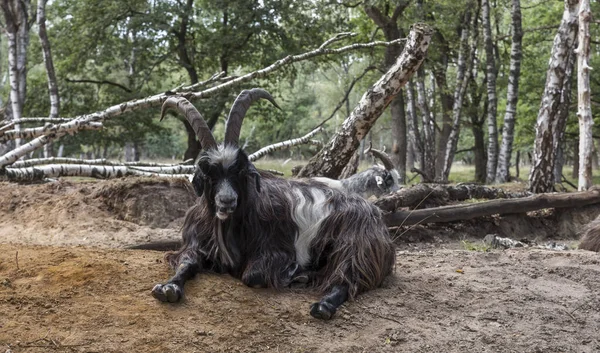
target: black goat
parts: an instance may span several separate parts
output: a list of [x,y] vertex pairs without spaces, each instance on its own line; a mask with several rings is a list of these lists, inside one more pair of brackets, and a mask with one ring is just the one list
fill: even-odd
[[275,103],[269,93],[261,89],[243,90],[232,106],[227,123],[224,144],[218,145],[199,112],[184,98],[169,98],[163,105],[163,115],[167,108],[172,107],[183,113],[195,131],[203,147],[192,183],[200,199],[187,213],[183,228],[183,244],[179,251],[167,254],[166,258],[177,273],[165,284],[157,284],[152,291],[153,296],[162,302],[176,302],[181,299],[185,282],[201,270],[230,274],[249,286],[283,288],[295,282],[303,283],[318,288],[325,296],[311,306],[310,315],[322,319],[330,319],[342,303],[362,292],[378,287],[393,268],[395,255],[393,244],[378,209],[360,197],[329,188],[325,184],[310,180],[304,181],[280,179],[267,173],[259,173],[248,159],[246,153],[238,147],[239,132],[246,112],[252,102],[263,98]]

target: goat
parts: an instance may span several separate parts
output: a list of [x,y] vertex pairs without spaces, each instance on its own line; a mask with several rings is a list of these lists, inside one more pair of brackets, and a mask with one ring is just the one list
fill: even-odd
[[581,249],[597,252],[600,252],[600,216],[593,220],[584,227],[583,234],[578,248]]
[[175,108],[184,115],[194,129],[203,148],[198,160],[192,183],[199,198],[197,204],[187,211],[182,231],[182,246],[178,251],[169,253],[164,257],[176,271],[175,275],[164,284],[157,284],[152,290],[153,297],[163,302],[177,302],[182,298],[184,283],[202,270],[229,274],[251,287],[281,289],[297,283],[316,288],[324,295],[320,301],[311,305],[310,313],[313,317],[326,320],[331,318],[341,304],[362,292],[379,287],[386,276],[392,272],[395,260],[395,249],[379,210],[361,197],[336,190],[314,180],[286,180],[267,173],[258,172],[238,143],[242,121],[251,103],[262,98],[277,104],[266,90],[255,88],[241,93],[232,106],[226,125],[224,143],[218,145],[199,112],[184,98],[169,97],[163,104],[162,114],[169,108]]
[[399,190],[399,174],[389,156],[384,152],[374,149],[370,146],[364,153],[370,153],[381,160],[384,166],[375,165],[362,172],[353,175],[348,178],[338,180],[322,177],[314,177],[313,179],[324,183],[332,188],[358,194],[367,199],[373,196],[378,197]]

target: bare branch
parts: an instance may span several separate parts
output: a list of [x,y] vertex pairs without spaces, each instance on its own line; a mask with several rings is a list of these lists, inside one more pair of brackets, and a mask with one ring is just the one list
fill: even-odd
[[47,158],[30,159],[16,162],[11,165],[12,168],[20,168],[51,164],[71,164],[94,165],[119,166],[138,167],[175,167],[185,165],[185,166],[193,164],[193,160],[191,159],[178,164],[168,164],[144,162],[134,161],[136,162],[114,162],[103,159],[95,159],[89,160],[74,158],[51,157]]
[[301,144],[305,144],[309,142],[310,138],[322,130],[321,126],[316,128],[304,136],[299,138],[289,140],[277,143],[264,147],[260,149],[254,153],[248,156],[248,159],[253,162],[263,157],[269,153],[282,149],[291,147],[297,145]]
[[[15,139],[27,139],[34,138],[39,136],[48,134],[50,129],[53,127],[49,124],[43,127],[30,128],[17,130],[9,130],[4,132],[0,137],[0,143]],[[97,130],[102,129],[103,125],[99,122],[91,122],[89,123],[80,125],[76,130]]]
[[125,86],[118,83],[106,80],[101,80],[81,79],[70,79],[66,78],[65,81],[71,83],[89,83],[103,85],[103,84],[110,85],[114,86],[126,91],[127,92],[131,93],[133,91]]

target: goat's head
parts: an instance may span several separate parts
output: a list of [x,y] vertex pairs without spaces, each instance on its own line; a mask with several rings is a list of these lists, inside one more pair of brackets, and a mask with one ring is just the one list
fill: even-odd
[[364,153],[370,153],[374,156],[381,160],[383,164],[383,168],[377,166],[372,168],[377,168],[380,174],[375,176],[377,186],[383,193],[387,193],[397,191],[399,188],[399,174],[389,156],[385,152],[377,150],[372,148],[371,144],[368,149]]
[[269,100],[274,106],[278,107],[271,95],[265,90],[256,88],[242,91],[233,104],[226,123],[225,138],[223,144],[217,144],[209,128],[200,113],[189,101],[182,97],[171,97],[164,102],[161,114],[161,120],[168,108],[174,108],[185,116],[197,135],[203,149],[198,158],[195,172],[192,182],[195,192],[199,197],[204,194],[210,208],[219,219],[226,220],[237,210],[241,199],[246,197],[253,188],[260,193],[260,175],[245,153],[239,146],[239,136],[244,117],[252,102],[263,98]]

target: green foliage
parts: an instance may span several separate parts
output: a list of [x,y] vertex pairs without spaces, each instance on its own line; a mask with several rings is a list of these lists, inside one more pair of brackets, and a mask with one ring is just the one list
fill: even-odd
[[[356,32],[356,37],[333,44],[333,46],[384,39],[383,32],[364,11],[364,6],[375,6],[386,16],[391,16],[398,2],[371,0],[350,8],[348,1],[238,0],[162,0],[158,1],[74,0],[57,0],[49,3],[47,13],[48,28],[61,98],[61,116],[71,117],[93,112],[129,100],[146,97],[196,80],[203,80],[220,71],[226,71],[227,75],[241,75],[264,67],[288,55],[301,53],[316,47],[338,32]],[[303,135],[332,115],[353,80],[372,65],[380,69],[370,71],[355,86],[348,99],[324,126],[325,131],[314,138],[327,142],[364,93],[382,74],[384,48],[377,48],[335,56],[323,57],[290,66],[265,79],[257,80],[196,104],[203,115],[215,123],[214,135],[221,140],[225,117],[236,95],[244,88],[260,86],[272,92],[282,109],[278,110],[265,102],[253,106],[248,113],[241,137],[249,154],[266,145]],[[132,142],[142,150],[144,158],[181,159],[187,145],[187,135],[180,120],[171,117],[159,123],[157,108],[123,115],[107,121],[104,130],[77,134],[62,139],[67,154],[91,153],[116,158],[122,158],[122,146]],[[523,27],[525,31],[515,138],[515,150],[531,151],[552,42],[563,11],[563,1],[522,0]],[[447,65],[447,93],[454,93],[460,30],[464,23],[463,15],[468,6],[475,6],[478,1],[429,0],[412,2],[396,20],[402,36],[408,35],[411,23],[425,21],[437,29],[425,63],[428,90],[435,95],[431,108],[441,129],[441,109],[438,86],[432,84],[431,73]],[[498,74],[498,121],[500,126],[504,115],[510,56],[510,0],[492,1],[493,34],[497,44]],[[28,64],[26,116],[47,116],[49,109],[46,76],[35,25],[31,31]],[[475,144],[470,127],[470,115],[483,116],[485,96],[485,60],[480,32],[476,77],[477,89],[482,92],[481,102],[472,105],[466,100],[458,149],[469,149]],[[391,147],[391,118],[386,111],[367,138],[376,148]],[[275,153],[272,157],[283,160],[308,158],[317,151],[315,146],[302,146]],[[473,169],[456,164],[449,179],[456,182],[473,180]],[[567,128],[567,145],[571,146],[578,133],[574,104]],[[5,104],[8,94],[8,83],[0,80],[0,101]],[[6,40],[0,42],[0,62],[6,62]],[[472,159],[472,152],[464,152],[455,157],[456,161]],[[592,73],[592,91],[598,91],[600,82]],[[600,66],[598,56],[592,54],[591,67]],[[591,12],[598,13],[600,4],[593,2]],[[6,65],[0,65],[0,78],[6,74]],[[592,25],[592,36],[597,37],[599,27]],[[187,21],[186,33],[181,30]],[[572,103],[576,100],[575,85]],[[567,158],[574,152],[567,149]]]

